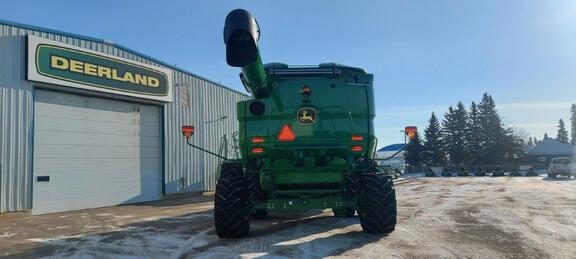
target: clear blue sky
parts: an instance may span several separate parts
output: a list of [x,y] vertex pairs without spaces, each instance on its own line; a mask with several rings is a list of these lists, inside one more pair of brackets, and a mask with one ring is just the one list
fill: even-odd
[[0,19],[13,21],[107,39],[173,64],[233,88],[244,91],[238,79],[238,70],[226,66],[222,32],[224,18],[229,11],[236,8],[248,9],[258,19],[262,32],[260,44],[265,62],[282,62],[290,64],[316,64],[329,61],[362,67],[375,75],[377,111],[376,129],[381,145],[403,142],[401,131],[405,125],[416,125],[423,130],[432,111],[442,115],[448,107],[461,100],[467,105],[487,91],[492,94],[506,123],[541,139],[545,131],[554,138],[558,119],[569,120],[569,104],[576,101],[576,1],[508,1],[494,0],[460,1],[226,1],[21,1],[3,1],[0,11]]

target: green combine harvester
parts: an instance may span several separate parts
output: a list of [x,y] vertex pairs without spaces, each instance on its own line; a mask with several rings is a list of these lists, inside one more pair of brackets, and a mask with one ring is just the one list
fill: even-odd
[[396,222],[396,200],[392,177],[383,172],[373,159],[377,143],[374,133],[373,122],[375,115],[373,88],[373,75],[359,68],[331,63],[324,63],[317,66],[295,67],[280,63],[263,64],[258,47],[260,32],[258,24],[252,15],[245,10],[237,9],[229,13],[225,20],[224,37],[227,64],[241,68],[240,80],[255,98],[237,103],[237,117],[239,124],[239,144],[241,160],[225,160],[221,167],[215,195],[214,213],[216,234],[221,238],[243,237],[249,233],[250,219],[264,219],[270,211],[317,209],[331,209],[336,217],[354,217],[357,211],[363,231],[373,233],[388,233],[394,230]]

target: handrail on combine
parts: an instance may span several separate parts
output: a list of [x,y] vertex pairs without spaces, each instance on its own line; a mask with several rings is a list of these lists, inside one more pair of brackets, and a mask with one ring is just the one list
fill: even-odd
[[240,158],[239,149],[239,132],[234,132],[233,135],[233,147],[232,145],[234,152],[235,158]]
[[375,159],[378,160],[382,160],[386,161],[384,160],[389,160],[391,159],[401,152],[405,150],[405,147],[402,148],[392,155],[390,157],[381,159]]
[[[217,157],[223,160],[227,161],[231,160],[227,157],[228,155],[228,142],[226,134],[224,134],[221,138],[220,142],[219,153],[218,154],[203,148],[195,145],[191,143],[190,138],[194,133],[195,131],[195,127],[193,126],[182,126],[182,132],[186,140],[187,145],[200,150],[209,154]],[[221,154],[224,153],[224,155]]]
[[[225,156],[223,156],[219,154],[212,152],[203,148],[199,147],[195,145],[190,142],[190,138],[187,138],[187,144],[192,147],[200,150],[217,157],[222,159],[225,160],[230,160]],[[221,144],[221,148],[222,150],[222,146]],[[225,136],[222,137],[225,138]]]

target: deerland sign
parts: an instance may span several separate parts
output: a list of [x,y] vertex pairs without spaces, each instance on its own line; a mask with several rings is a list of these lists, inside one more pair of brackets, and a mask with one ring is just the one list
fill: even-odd
[[171,81],[171,71],[166,69],[88,50],[29,35],[28,40],[28,80],[92,90],[168,102],[172,102]]

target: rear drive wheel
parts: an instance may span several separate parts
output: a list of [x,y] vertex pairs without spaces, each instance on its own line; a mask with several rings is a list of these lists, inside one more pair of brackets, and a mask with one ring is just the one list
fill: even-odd
[[221,238],[235,238],[247,235],[249,231],[249,199],[248,186],[246,180],[242,174],[241,167],[239,164],[230,164],[222,164],[222,173],[216,187],[214,210],[215,227],[217,235]]
[[397,210],[395,192],[391,176],[371,172],[362,174],[360,186],[359,209],[360,222],[364,232],[384,234],[394,231],[396,223]]
[[242,176],[242,168],[241,164],[237,163],[223,163],[220,168],[220,169],[219,179],[226,178],[232,176]]

